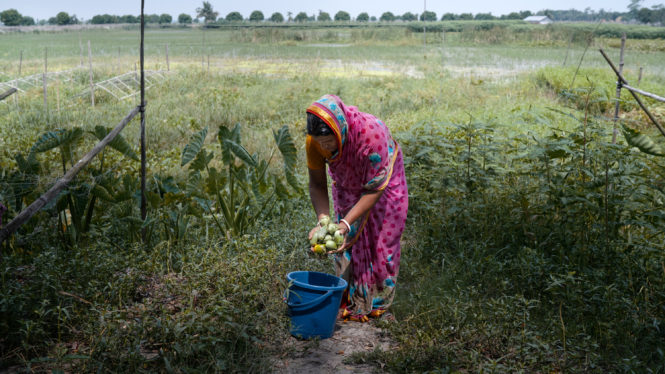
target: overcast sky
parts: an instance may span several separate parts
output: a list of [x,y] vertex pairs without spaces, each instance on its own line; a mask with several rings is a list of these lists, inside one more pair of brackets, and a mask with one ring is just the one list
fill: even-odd
[[[379,17],[384,11],[390,11],[397,15],[407,12],[422,13],[426,1],[427,10],[435,11],[439,18],[444,13],[483,13],[490,12],[496,16],[509,13],[513,11],[528,10],[535,12],[546,9],[562,10],[567,9],[585,10],[587,8],[597,11],[601,9],[626,12],[630,0],[475,0],[456,1],[428,0],[423,1],[387,0],[377,1],[339,0],[334,2],[305,0],[256,0],[234,1],[210,0],[214,10],[222,17],[232,11],[239,11],[246,19],[253,10],[261,10],[267,19],[274,12],[280,12],[286,17],[288,12],[295,14],[304,10],[308,15],[317,14],[321,10],[330,13],[332,17],[339,10],[347,11],[353,17],[362,12],[367,12],[371,16]],[[88,19],[97,14],[110,14],[119,15],[140,13],[140,0],[0,0],[0,11],[11,8],[17,9],[22,15],[30,16],[36,19],[47,19],[54,16],[60,11],[64,11],[79,18]],[[182,0],[145,0],[145,13],[150,14],[155,13],[160,14],[164,13],[171,14],[175,19],[181,12],[194,16],[196,8],[201,6],[202,1]],[[642,6],[648,7],[663,3],[663,0],[643,0]]]

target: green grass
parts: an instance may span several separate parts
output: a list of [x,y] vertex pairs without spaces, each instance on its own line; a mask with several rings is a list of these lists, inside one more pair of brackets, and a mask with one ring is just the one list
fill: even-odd
[[[180,167],[182,150],[194,132],[209,126],[208,144],[215,149],[217,127],[242,124],[243,146],[265,157],[275,129],[288,125],[298,150],[298,178],[305,187],[304,107],[325,93],[333,93],[386,121],[404,150],[410,194],[410,214],[403,240],[403,258],[393,311],[400,323],[385,327],[400,348],[355,357],[393,372],[451,371],[530,372],[663,372],[664,239],[662,159],[628,148],[620,135],[618,145],[609,144],[615,82],[594,47],[588,50],[574,85],[571,80],[586,45],[575,42],[564,66],[566,43],[507,39],[499,43],[475,43],[463,33],[447,33],[445,43],[434,33],[423,50],[422,35],[401,27],[384,29],[289,29],[273,32],[252,30],[207,30],[204,50],[201,30],[148,29],[146,67],[165,69],[164,44],[169,44],[172,74],[146,92],[149,184],[152,192],[169,176],[183,189],[189,171]],[[332,272],[331,263],[307,257],[305,236],[314,219],[306,194],[295,193],[242,237],[222,236],[210,219],[196,213],[184,196],[162,192],[161,204],[150,211],[156,224],[149,248],[138,242],[137,199],[97,204],[91,231],[70,245],[59,236],[58,205],[36,215],[3,250],[0,279],[0,366],[87,372],[153,372],[160,371],[263,372],[270,369],[270,356],[280,354],[289,326],[281,296],[288,271],[308,269]],[[121,102],[100,93],[94,109],[81,94],[88,83],[85,69],[73,81],[49,85],[49,114],[44,113],[40,87],[0,103],[0,201],[9,201],[16,165],[13,155],[27,151],[41,133],[58,128],[112,126],[125,116],[138,99]],[[50,71],[79,65],[79,33],[4,34],[0,41],[0,76],[14,77],[19,50],[24,50],[24,75],[43,70],[43,47],[48,46]],[[133,70],[138,42],[136,30],[84,31],[80,40],[92,42],[96,80]],[[657,92],[665,81],[664,52],[640,48],[627,51],[625,72],[632,82],[640,65],[646,69],[642,87]],[[118,187],[137,180],[138,164],[106,151],[103,163]],[[38,154],[42,167],[34,197],[62,173],[58,152]],[[628,99],[621,106],[630,124],[651,135],[650,127]],[[168,236],[176,213],[190,218],[183,236]],[[134,120],[122,134],[137,149],[138,120]],[[615,38],[596,41],[618,60]],[[93,181],[100,159],[78,179],[80,183]],[[73,159],[94,145],[92,138],[85,138]],[[665,115],[663,105],[646,101],[660,119]],[[405,75],[395,67],[411,66],[419,78]],[[201,56],[211,55],[211,70],[201,66]],[[322,63],[340,59],[341,69]]]

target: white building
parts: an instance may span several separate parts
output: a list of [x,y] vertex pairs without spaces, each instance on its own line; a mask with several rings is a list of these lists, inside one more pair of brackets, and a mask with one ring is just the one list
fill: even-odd
[[534,24],[549,24],[553,22],[549,17],[545,16],[528,16],[530,17],[526,17],[523,21]]

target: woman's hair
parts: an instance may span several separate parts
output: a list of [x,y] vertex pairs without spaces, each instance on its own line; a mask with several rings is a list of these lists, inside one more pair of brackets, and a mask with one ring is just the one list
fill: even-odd
[[332,129],[321,119],[317,116],[313,114],[308,112],[307,115],[307,134],[315,136],[324,136],[333,134]]

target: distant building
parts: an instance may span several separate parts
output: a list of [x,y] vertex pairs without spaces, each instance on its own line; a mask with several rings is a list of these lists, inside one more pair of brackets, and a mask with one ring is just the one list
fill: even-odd
[[553,22],[548,16],[528,16],[530,17],[526,17],[523,21],[534,24],[549,24]]

